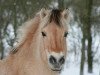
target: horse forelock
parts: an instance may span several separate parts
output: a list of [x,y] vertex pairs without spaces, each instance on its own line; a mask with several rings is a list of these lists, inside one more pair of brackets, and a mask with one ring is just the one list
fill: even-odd
[[[42,25],[40,26],[44,27],[50,24],[49,23],[54,22],[55,24],[56,25],[59,26],[59,27],[62,26],[62,21],[61,20],[62,20],[62,10],[59,9],[51,9],[51,10],[46,10],[44,11],[45,15],[42,13],[43,14],[42,16],[43,18],[42,18]],[[41,11],[40,12],[41,13]],[[44,16],[44,17],[43,16]]]
[[60,26],[60,22],[61,14],[61,10],[57,9],[52,9],[51,12],[50,18],[50,22],[54,21],[58,26]]

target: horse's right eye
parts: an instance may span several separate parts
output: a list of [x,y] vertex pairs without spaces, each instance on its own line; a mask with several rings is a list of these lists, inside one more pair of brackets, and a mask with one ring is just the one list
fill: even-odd
[[46,33],[44,32],[42,32],[42,36],[45,37],[46,35]]

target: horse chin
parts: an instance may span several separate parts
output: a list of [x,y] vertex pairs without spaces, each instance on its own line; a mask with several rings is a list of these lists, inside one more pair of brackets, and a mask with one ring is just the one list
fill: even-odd
[[62,70],[62,68],[51,68],[52,71],[57,72],[61,72]]
[[53,71],[61,72],[62,69],[50,69]]
[[63,67],[56,68],[50,65],[49,67],[50,67],[52,71],[57,72],[61,73],[60,72],[62,71]]

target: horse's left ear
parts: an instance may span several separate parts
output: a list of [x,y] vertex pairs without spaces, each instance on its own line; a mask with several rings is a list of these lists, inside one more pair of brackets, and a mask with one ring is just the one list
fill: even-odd
[[68,24],[70,22],[72,18],[71,13],[69,9],[64,9],[62,12],[62,16],[67,22]]
[[70,15],[70,13],[69,9],[64,9],[62,13],[62,18],[63,16],[66,20]]
[[41,19],[45,17],[47,14],[46,9],[44,8],[42,8],[40,12],[40,15]]

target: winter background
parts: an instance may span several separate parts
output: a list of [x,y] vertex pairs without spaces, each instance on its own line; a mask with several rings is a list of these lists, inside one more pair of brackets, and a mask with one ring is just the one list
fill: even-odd
[[[61,74],[62,75],[79,75],[80,71],[80,66],[81,52],[81,42],[82,34],[81,30],[78,26],[76,22],[75,25],[71,27],[69,25],[69,32],[67,42],[68,40],[68,50],[66,62],[63,70]],[[93,46],[93,52],[95,52],[94,60],[93,64],[94,62],[93,67],[93,73],[89,74],[91,73],[88,73],[87,68],[87,60],[86,58],[84,69],[84,75],[100,75],[100,35],[97,35],[93,40],[94,43],[93,44],[94,48]],[[3,41],[5,50],[4,54],[5,52],[5,56],[7,56],[9,54],[9,50],[10,48],[8,44],[7,43],[7,39],[12,38],[13,40],[14,36],[14,30],[12,25],[10,23],[7,28],[7,31],[10,37],[8,38],[3,39]],[[74,46],[76,47],[72,48],[73,44]],[[86,44],[88,43],[86,40]]]
[[[77,21],[75,18],[75,14],[79,14],[77,13],[75,13],[73,9],[74,9],[73,6],[69,6],[69,8],[71,12],[72,20],[69,26],[69,31],[68,38],[66,40],[68,43],[68,49],[66,61],[65,66],[61,74],[62,75],[80,75],[80,70],[81,54],[82,43],[81,41],[83,37],[83,35],[82,30],[80,24],[80,20],[78,19]],[[17,10],[10,11],[8,14],[7,10],[8,11],[11,9],[7,9],[0,13],[4,13],[2,14],[4,15],[0,14],[1,19],[0,17],[0,34],[1,32],[0,37],[3,37],[1,38],[3,39],[0,38],[0,43],[1,41],[4,49],[3,52],[3,56],[6,57],[8,55],[9,51],[12,46],[12,45],[14,42],[14,38],[16,37],[15,32],[15,30],[14,25],[19,26],[20,25],[28,19],[26,18],[30,16],[25,17],[25,15],[18,13],[20,14],[16,13],[12,15],[16,15],[18,16],[13,18],[15,19],[13,23],[13,21],[10,17],[13,11],[21,12]],[[98,6],[94,6],[92,9],[92,13],[90,13],[94,16],[99,16],[99,23],[97,28],[95,26],[97,25],[93,25],[91,28],[92,38],[92,44],[93,60],[93,71],[92,73],[88,73],[87,55],[87,50],[88,42],[89,41],[85,40],[86,49],[85,47],[85,60],[84,71],[84,75],[100,75],[100,28],[99,29],[98,27],[100,27],[100,5],[99,3]],[[4,8],[4,7],[9,8],[11,7],[7,7],[12,4],[17,8],[15,9],[19,8],[17,6],[17,1],[11,0],[11,3],[11,4],[9,4],[10,2],[6,3],[5,0],[0,0],[0,2],[1,6],[0,4],[1,11],[6,8]],[[51,8],[54,7],[58,7],[59,3],[59,0],[54,0],[50,1],[48,0],[46,4],[50,6],[47,6]],[[33,3],[36,2],[37,4],[37,6],[36,5],[35,3],[36,8],[38,6],[40,7],[37,8],[41,8],[43,3],[41,1],[36,1],[34,0]],[[28,8],[31,4],[31,1],[27,0],[24,1],[26,1],[26,5],[28,5]],[[9,19],[9,22],[8,20],[4,20],[7,22],[3,23],[2,22],[2,18],[7,19]],[[60,0],[63,2],[63,1],[65,2],[72,1],[74,0]],[[33,7],[34,12],[38,11],[38,9],[34,8]],[[19,22],[19,24],[17,25],[14,23],[17,22]],[[99,2],[99,0],[93,0],[95,1]],[[33,11],[31,9],[27,9],[25,10],[29,10]],[[28,13],[31,17],[30,13],[27,12],[27,15]],[[46,0],[42,0],[45,2],[46,2]],[[3,4],[1,3],[5,3],[3,7]],[[41,3],[42,3],[40,6],[39,5]],[[67,6],[67,2],[66,5],[64,6]],[[4,24],[4,27],[1,26],[3,26]],[[1,55],[2,57],[2,52]],[[78,1],[80,1],[78,0],[76,0]],[[34,15],[33,13],[32,15]],[[16,20],[17,17],[17,21]],[[6,26],[6,30],[5,28]],[[17,26],[16,28],[18,28]],[[5,35],[4,33],[5,31]],[[22,1],[23,3],[23,0]],[[80,0],[81,1],[83,0]],[[23,4],[24,6],[24,3]]]

